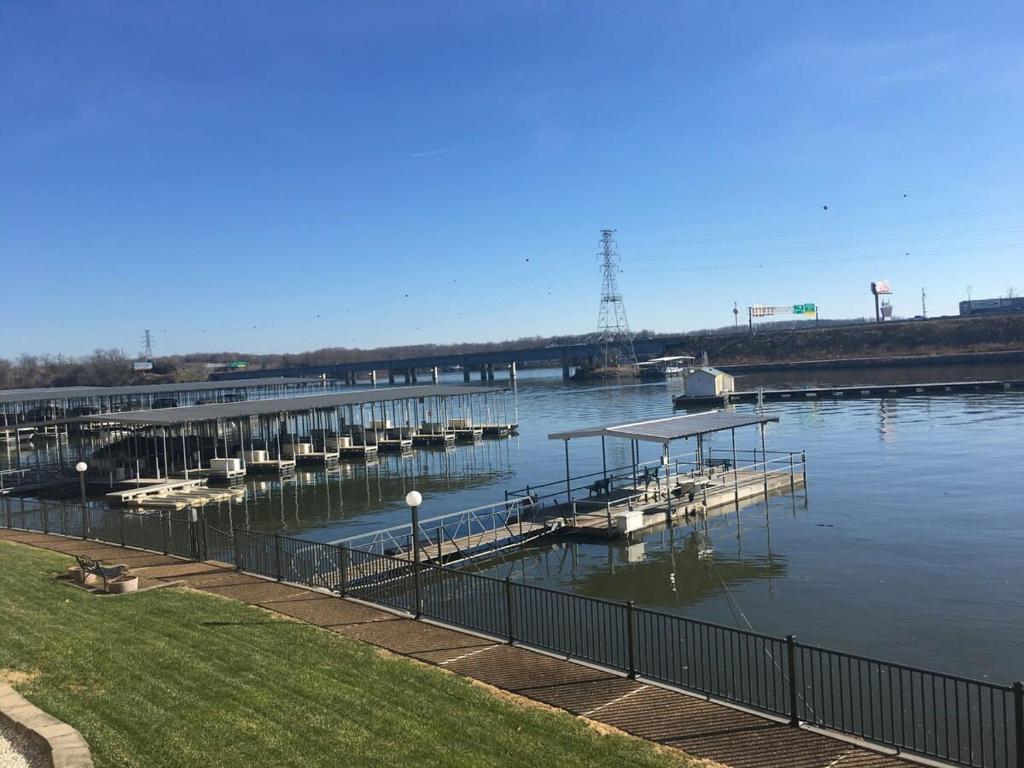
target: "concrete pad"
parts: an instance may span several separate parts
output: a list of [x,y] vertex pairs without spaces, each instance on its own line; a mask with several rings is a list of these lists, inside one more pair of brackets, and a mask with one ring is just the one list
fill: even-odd
[[205,591],[253,604],[273,603],[277,601],[292,600],[309,600],[321,598],[320,594],[296,587],[289,586],[275,582],[260,580],[251,583],[202,587]]
[[269,609],[320,627],[332,627],[340,625],[354,624],[395,619],[394,615],[369,606],[329,596],[318,596],[319,599],[288,600],[264,604]]

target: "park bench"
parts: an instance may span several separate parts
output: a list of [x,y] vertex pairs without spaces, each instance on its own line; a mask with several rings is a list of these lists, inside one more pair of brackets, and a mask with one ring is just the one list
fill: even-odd
[[82,579],[84,584],[88,575],[95,575],[103,579],[104,590],[107,590],[108,584],[108,580],[114,578],[126,575],[128,569],[127,565],[122,564],[111,566],[104,565],[99,561],[95,560],[83,555],[76,555],[75,558],[82,572]]

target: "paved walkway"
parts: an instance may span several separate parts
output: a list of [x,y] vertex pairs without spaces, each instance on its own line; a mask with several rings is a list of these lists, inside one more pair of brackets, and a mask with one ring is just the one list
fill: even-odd
[[347,599],[238,572],[221,564],[196,562],[94,542],[51,535],[0,529],[0,537],[71,555],[88,554],[95,559],[128,564],[140,578],[140,587],[168,581],[238,600],[428,663],[644,738],[734,768],[907,768],[908,762],[802,728],[797,728],[697,697],[522,648],[399,615]]

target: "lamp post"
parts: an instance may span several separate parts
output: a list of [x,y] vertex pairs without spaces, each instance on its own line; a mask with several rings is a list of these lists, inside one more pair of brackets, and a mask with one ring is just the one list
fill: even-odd
[[419,533],[419,522],[418,509],[422,502],[422,496],[417,490],[412,490],[405,497],[406,504],[410,507],[411,517],[411,532],[413,556],[413,569],[414,591],[415,609],[414,613],[416,618],[421,617],[421,598],[419,572],[420,560]]
[[81,503],[84,509],[86,503],[86,487],[85,474],[88,468],[88,464],[84,461],[80,461],[76,464],[75,468],[79,475],[80,483],[80,495]]
[[88,468],[88,464],[84,461],[80,461],[76,464],[75,468],[79,475],[80,485],[80,496],[83,539],[88,538],[91,529],[86,502],[86,487],[85,474]]

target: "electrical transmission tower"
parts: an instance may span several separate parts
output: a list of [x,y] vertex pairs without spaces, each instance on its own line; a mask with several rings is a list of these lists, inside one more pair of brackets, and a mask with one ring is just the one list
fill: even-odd
[[142,341],[144,348],[143,353],[143,359],[151,361],[153,358],[152,338],[150,329],[145,329]]
[[601,251],[597,254],[600,259],[603,277],[598,324],[598,340],[603,345],[604,363],[605,368],[615,365],[630,365],[635,366],[637,362],[632,335],[630,331],[623,300],[618,287],[619,258],[613,229],[603,229],[601,233]]

